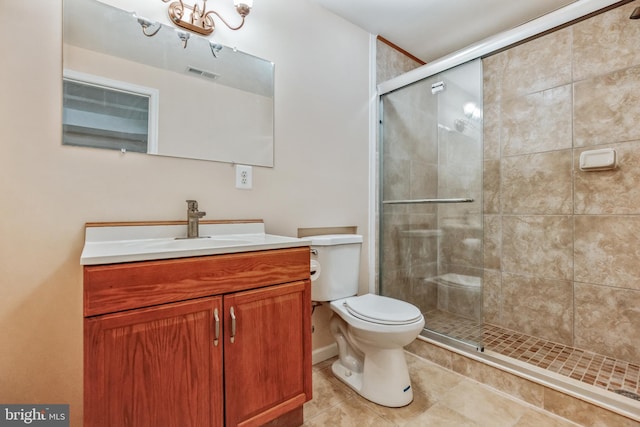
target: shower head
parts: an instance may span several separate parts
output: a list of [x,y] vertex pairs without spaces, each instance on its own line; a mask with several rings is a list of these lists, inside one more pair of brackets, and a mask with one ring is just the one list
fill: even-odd
[[629,18],[632,19],[640,19],[640,7],[636,7],[632,13]]

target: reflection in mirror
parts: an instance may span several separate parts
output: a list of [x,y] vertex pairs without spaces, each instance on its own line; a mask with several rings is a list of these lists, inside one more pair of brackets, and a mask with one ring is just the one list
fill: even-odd
[[185,32],[154,22],[145,31],[149,34],[158,31],[153,37],[145,36],[137,15],[93,0],[64,0],[64,25],[63,144],[143,152],[151,154],[273,167],[273,87],[274,65],[270,62],[209,41],[192,33],[185,43],[179,36]]

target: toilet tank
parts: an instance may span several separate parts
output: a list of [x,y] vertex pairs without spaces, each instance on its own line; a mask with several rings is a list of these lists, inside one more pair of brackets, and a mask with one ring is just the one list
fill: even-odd
[[351,234],[333,234],[306,237],[311,240],[312,301],[331,301],[350,296],[356,295],[358,291],[360,255],[363,238],[359,235]]

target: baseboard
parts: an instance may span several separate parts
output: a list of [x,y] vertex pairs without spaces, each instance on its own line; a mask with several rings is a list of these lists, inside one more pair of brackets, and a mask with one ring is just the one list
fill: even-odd
[[327,346],[313,350],[312,353],[312,364],[316,364],[331,358],[338,355],[338,350],[337,345],[338,344],[334,343]]

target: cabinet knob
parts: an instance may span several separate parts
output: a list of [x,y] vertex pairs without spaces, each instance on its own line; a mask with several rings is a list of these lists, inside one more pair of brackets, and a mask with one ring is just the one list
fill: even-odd
[[235,314],[234,309],[232,306],[230,309],[231,325],[231,329],[230,342],[234,344],[236,332],[236,318]]

